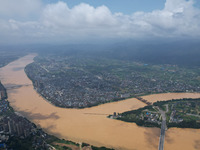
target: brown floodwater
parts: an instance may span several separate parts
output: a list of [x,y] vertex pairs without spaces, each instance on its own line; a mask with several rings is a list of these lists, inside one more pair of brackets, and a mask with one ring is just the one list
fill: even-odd
[[[56,107],[45,100],[35,91],[30,80],[29,80],[24,71],[24,67],[28,64],[32,63],[35,56],[35,54],[30,54],[15,61],[0,69],[0,79],[5,86],[8,87],[15,85],[21,85],[23,87],[8,90],[8,99],[12,107],[49,133],[57,136],[63,138],[78,142],[84,142],[99,146],[105,146],[123,150],[127,149],[132,150],[153,150],[158,148],[160,130],[157,128],[149,128],[139,127],[133,123],[128,123],[107,118],[107,115],[116,112],[122,112],[139,108],[145,106],[143,103],[133,98],[118,102],[109,103],[85,109],[65,109]],[[178,129],[174,128],[168,130],[166,133],[165,150],[178,149],[185,150],[200,149],[200,130],[188,129]],[[195,98],[200,97],[200,94],[196,93],[169,93],[165,94],[160,94],[145,96],[143,97],[153,102],[159,100],[166,100],[180,98]],[[28,86],[23,86],[24,85],[30,85]]]

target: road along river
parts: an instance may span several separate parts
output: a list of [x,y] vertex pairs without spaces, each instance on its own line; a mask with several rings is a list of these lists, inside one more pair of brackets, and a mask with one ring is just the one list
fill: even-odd
[[[61,138],[69,139],[73,141],[80,142],[80,141],[89,143],[98,146],[112,147],[116,149],[143,150],[153,150],[158,149],[160,129],[156,128],[149,128],[139,127],[133,123],[127,123],[116,120],[108,119],[106,114],[111,114],[114,112],[122,112],[143,107],[143,103],[133,98],[118,102],[110,103],[90,108],[82,109],[69,109],[59,108],[54,106],[42,98],[34,89],[31,82],[26,75],[23,68],[34,60],[35,54],[30,54],[15,61],[0,69],[0,79],[7,88],[12,85],[20,87],[8,90],[9,102],[13,108],[44,129],[47,133],[53,134]],[[167,150],[177,149],[185,150],[200,149],[200,130],[188,129],[179,129],[173,128],[166,132],[164,149]],[[161,94],[146,96],[143,97],[149,101],[166,100],[180,98],[195,98],[200,97],[200,94],[194,93],[168,93],[166,94]]]

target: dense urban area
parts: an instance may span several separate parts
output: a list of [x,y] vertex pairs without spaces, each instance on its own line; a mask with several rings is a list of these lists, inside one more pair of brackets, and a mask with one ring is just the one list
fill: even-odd
[[152,105],[146,106],[137,110],[130,111],[119,114],[115,112],[114,114],[109,116],[111,118],[129,122],[135,122],[137,125],[151,127],[159,127],[161,126],[162,118],[161,114],[158,109],[162,109],[165,112],[166,116],[166,124],[168,128],[172,127],[187,128],[200,128],[200,100],[199,98],[197,99],[179,99],[167,101],[156,102]]
[[60,107],[75,108],[81,108],[93,106],[103,103],[125,99],[126,98],[155,93],[178,92],[200,92],[200,82],[199,69],[193,69],[180,67],[176,65],[156,65],[112,59],[108,59],[104,57],[96,57],[73,55],[62,55],[56,54],[52,55],[44,54],[46,55],[41,55],[35,58],[35,62],[29,65],[25,68],[25,72],[32,81],[35,89],[39,93],[46,99],[53,104]]

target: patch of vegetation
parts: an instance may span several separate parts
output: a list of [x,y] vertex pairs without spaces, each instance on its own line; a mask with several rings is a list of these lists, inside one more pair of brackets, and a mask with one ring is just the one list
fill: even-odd
[[155,117],[154,113],[158,113],[155,108],[158,107],[164,110],[165,111],[167,111],[166,107],[168,104],[168,112],[166,112],[166,119],[167,125],[170,129],[170,127],[187,128],[200,128],[200,98],[195,99],[189,98],[186,98],[182,99],[174,99],[167,101],[160,101],[153,103],[153,105],[143,107],[143,108],[122,113],[123,114],[118,115],[116,119],[128,122],[133,122],[140,126],[151,127],[160,127],[160,124],[155,122],[156,118],[158,122],[161,121],[161,117]]
[[157,121],[157,119],[155,122],[151,121],[148,121],[148,117],[150,112],[152,112],[152,114],[157,114],[157,110],[155,109],[151,106],[146,106],[144,107],[139,109],[126,112],[123,113],[118,115],[117,119],[120,120],[127,122],[133,122],[137,124],[138,126],[153,127],[160,127],[160,126]]
[[56,149],[57,150],[73,150],[69,147],[65,146],[54,145],[54,146]]
[[91,146],[92,150],[115,150],[111,148],[102,147],[99,147]]

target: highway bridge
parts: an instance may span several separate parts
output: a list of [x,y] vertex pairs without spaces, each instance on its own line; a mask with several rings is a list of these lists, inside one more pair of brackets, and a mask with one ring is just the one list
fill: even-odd
[[[166,118],[165,111],[161,110],[157,105],[155,108],[160,111],[158,112],[160,113],[162,117],[161,130],[160,134],[159,145],[158,150],[164,150],[165,133],[166,129],[167,131]],[[136,99],[148,105],[152,105],[152,102],[148,102],[148,101],[140,97],[136,96],[135,97]],[[167,107],[167,113],[168,111],[168,105]]]
[[26,86],[31,86],[31,84],[25,84],[21,85],[5,85],[6,90],[11,90],[20,88]]
[[150,102],[140,97],[136,96],[135,97],[136,99],[148,105],[152,105],[152,102]]
[[164,150],[164,146],[165,136],[165,131],[167,130],[166,121],[166,116],[164,111],[163,111],[158,107],[157,107],[162,117],[161,131],[160,134],[159,145],[158,150]]

